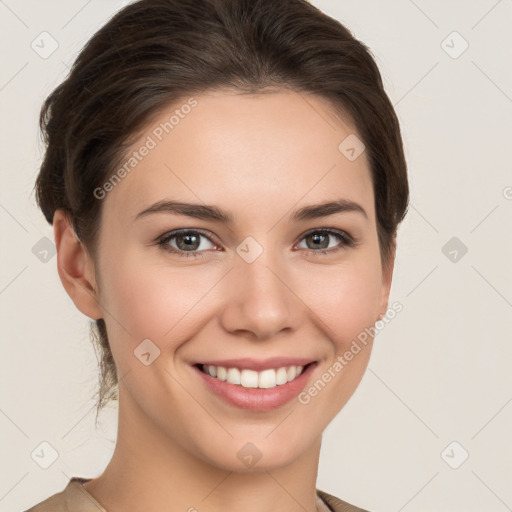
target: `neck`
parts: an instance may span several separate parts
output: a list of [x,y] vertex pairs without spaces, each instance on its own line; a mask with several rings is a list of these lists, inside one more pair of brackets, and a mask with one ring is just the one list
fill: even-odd
[[267,512],[274,509],[283,512],[313,512],[317,511],[316,482],[321,442],[321,437],[303,451],[298,458],[284,467],[256,466],[262,468],[257,471],[253,469],[245,472],[216,466],[200,453],[194,453],[194,446],[188,449],[174,439],[147,418],[142,411],[136,409],[132,402],[128,408],[120,392],[117,443],[111,460],[105,470],[99,477],[87,482],[84,486],[108,512],[120,512],[126,510],[144,510],[148,512],[241,512]]

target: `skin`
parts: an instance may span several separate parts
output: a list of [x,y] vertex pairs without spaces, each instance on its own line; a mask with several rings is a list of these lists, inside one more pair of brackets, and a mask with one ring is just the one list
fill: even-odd
[[[84,486],[109,512],[132,510],[216,512],[315,511],[317,470],[323,431],[355,391],[367,367],[372,339],[307,405],[292,401],[270,412],[240,410],[212,394],[192,370],[191,363],[225,358],[287,356],[308,357],[319,362],[306,388],[323,375],[366,327],[371,327],[387,308],[394,262],[383,272],[379,251],[372,184],[366,152],[351,162],[337,148],[347,135],[357,133],[348,119],[340,120],[323,98],[283,90],[247,95],[226,89],[195,95],[198,104],[104,199],[97,261],[78,243],[63,212],[57,210],[54,221],[59,277],[78,309],[92,319],[105,318],[119,379],[119,428],[114,454],[104,473]],[[161,199],[215,205],[233,214],[233,226],[164,212],[134,220],[136,214]],[[180,228],[203,229],[212,235],[193,247],[202,257],[185,257],[167,252],[157,245],[158,238]],[[345,212],[295,223],[288,220],[297,208],[342,198],[358,202],[368,214]],[[343,230],[358,240],[358,245],[322,255],[305,232],[324,228]],[[133,353],[143,339],[150,339],[160,350],[159,357],[146,367]],[[248,235],[255,239],[264,252],[249,264],[235,250]],[[253,443],[263,456],[253,467],[243,466],[236,453],[248,442]],[[132,147],[137,150],[159,123],[168,119],[175,105],[160,114]],[[325,243],[332,248],[344,243],[332,234]],[[184,250],[175,237],[167,245]]]

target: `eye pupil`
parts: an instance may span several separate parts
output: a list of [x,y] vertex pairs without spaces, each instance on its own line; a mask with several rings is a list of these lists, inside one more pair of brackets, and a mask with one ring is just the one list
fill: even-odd
[[197,249],[197,247],[200,242],[199,243],[199,238],[197,235],[193,234],[184,234],[186,235],[177,236],[176,239],[176,243],[178,247],[179,248],[183,250],[183,247],[180,247],[180,241],[184,240],[184,246],[185,250],[192,247],[193,249]]
[[318,244],[318,242],[321,242],[322,237],[326,243],[325,245],[325,243],[321,245],[321,248],[328,248],[329,242],[328,237],[330,236],[326,234],[319,234],[317,233],[310,235],[310,237],[308,237],[313,239],[315,244]]

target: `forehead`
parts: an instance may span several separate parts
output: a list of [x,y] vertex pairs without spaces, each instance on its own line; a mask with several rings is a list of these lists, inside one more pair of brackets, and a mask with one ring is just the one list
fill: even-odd
[[257,210],[280,207],[295,204],[303,198],[303,202],[321,201],[345,197],[365,204],[370,216],[373,196],[368,160],[364,151],[355,159],[347,158],[345,141],[352,143],[358,135],[350,119],[338,117],[328,100],[316,96],[282,90],[253,94],[241,94],[231,90],[217,90],[187,98],[163,110],[153,118],[127,153],[124,163],[131,159],[134,167],[125,166],[129,171],[107,196],[107,203],[116,210],[135,215],[142,207],[166,198],[200,201],[210,204],[229,203],[234,209],[241,208],[247,210],[251,204]]

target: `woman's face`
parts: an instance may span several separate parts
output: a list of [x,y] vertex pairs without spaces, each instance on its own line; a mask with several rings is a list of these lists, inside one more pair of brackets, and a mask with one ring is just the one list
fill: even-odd
[[[254,468],[265,469],[287,465],[319,440],[322,432],[351,396],[362,378],[371,352],[371,336],[356,349],[353,342],[386,311],[391,275],[381,270],[371,178],[366,153],[358,146],[354,127],[334,117],[326,101],[314,96],[281,91],[256,95],[241,95],[225,90],[200,95],[164,111],[140,137],[127,155],[125,170],[105,190],[97,267],[100,303],[120,381],[120,408],[127,421],[145,426],[147,436],[170,442],[215,466],[242,472],[251,465],[244,455],[262,456]],[[201,373],[196,364],[208,362],[250,370],[258,367],[236,359],[249,359],[267,369],[292,366],[294,361],[315,362],[304,370],[300,380],[274,386],[271,378],[288,376],[288,371],[243,374],[246,384],[258,382],[271,387],[258,389],[230,383]],[[332,206],[321,211],[317,206],[341,201],[358,205],[344,210]],[[182,203],[178,206],[142,213],[161,201]],[[190,232],[162,240],[165,236],[183,228]],[[295,215],[307,206],[310,214]],[[270,357],[290,359],[269,362]],[[227,373],[236,380],[236,370]]]

